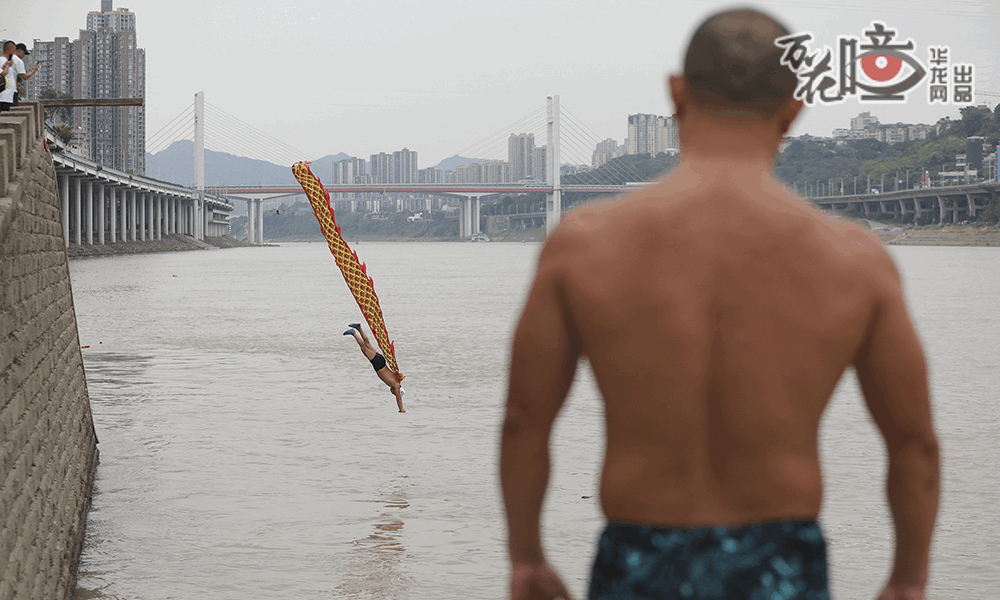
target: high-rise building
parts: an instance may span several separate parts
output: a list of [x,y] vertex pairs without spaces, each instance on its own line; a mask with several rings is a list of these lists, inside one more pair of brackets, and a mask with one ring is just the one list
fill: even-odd
[[333,164],[333,169],[331,183],[336,184],[355,184],[362,183],[366,174],[366,163],[365,159],[352,157],[337,162]]
[[[366,182],[366,161],[363,159],[352,157],[337,162],[332,165],[332,173],[331,184],[357,184]],[[331,196],[338,199],[355,199],[357,196],[355,192],[337,192]]]
[[631,155],[642,154],[648,154],[653,157],[662,152],[679,152],[679,138],[676,120],[673,116],[665,117],[649,114],[636,114],[628,116],[628,136],[626,142],[626,153]]
[[391,180],[392,174],[392,155],[382,152],[378,154],[370,155],[371,181],[376,184],[393,183]]
[[405,148],[390,154],[385,153],[373,154],[370,158],[372,183],[418,183],[417,152]]
[[477,165],[480,167],[480,178],[479,183],[509,183],[512,179],[512,172],[511,164],[505,161],[497,160],[487,160]]
[[[58,92],[71,92],[75,98],[145,98],[145,50],[137,46],[136,15],[125,8],[114,10],[112,0],[101,0],[101,11],[92,11],[87,16],[86,29],[80,31],[79,39],[71,43],[65,38],[57,38],[53,42],[35,41],[32,54],[39,65],[38,81],[29,87],[29,98],[37,98],[46,88]],[[81,152],[92,160],[108,167],[140,175],[145,172],[145,106],[124,107],[78,107],[73,109],[73,124],[78,139],[85,140]]]
[[657,153],[663,152],[672,153],[679,152],[680,148],[679,136],[677,122],[673,115],[668,117],[661,117],[660,127],[658,132]]
[[859,114],[858,116],[851,119],[851,130],[864,130],[873,128],[879,125],[879,119],[871,115],[869,111],[866,111]]
[[418,175],[417,152],[404,149],[392,153],[394,179],[392,183],[418,183]]
[[630,155],[648,154],[654,157],[657,153],[657,140],[662,118],[652,114],[635,114],[628,117],[628,133],[626,153]]
[[607,138],[597,144],[592,159],[592,167],[597,168],[625,154],[625,147],[618,145],[617,141],[611,138]]
[[31,54],[27,56],[25,61],[26,67],[29,71],[38,63],[39,69],[35,75],[25,83],[26,98],[33,100],[39,99],[42,90],[51,90],[57,93],[72,93],[73,73],[73,46],[68,37],[58,37],[53,41],[34,41]]
[[538,179],[535,175],[533,168],[533,156],[535,147],[534,142],[534,135],[529,133],[524,133],[520,134],[511,134],[508,143],[508,161],[510,164],[511,176],[515,182],[527,179]]
[[534,179],[535,179],[541,182],[548,182],[546,158],[546,147],[534,147],[532,155],[532,170]]
[[419,180],[418,183],[425,184],[429,184],[444,183],[444,173],[440,170],[433,167],[423,169],[419,170],[418,175]]

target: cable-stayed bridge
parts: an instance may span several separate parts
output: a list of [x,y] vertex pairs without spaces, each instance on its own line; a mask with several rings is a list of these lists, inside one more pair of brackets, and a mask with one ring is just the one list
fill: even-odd
[[[546,196],[544,221],[549,231],[558,224],[563,208],[563,195],[573,193],[621,194],[645,179],[642,174],[628,166],[610,164],[601,177],[586,185],[566,185],[562,183],[562,167],[570,163],[589,168],[594,150],[602,139],[561,105],[558,96],[551,96],[544,106],[458,151],[455,155],[477,157],[473,160],[502,175],[482,178],[492,181],[487,183],[476,181],[435,182],[403,181],[367,176],[363,182],[330,184],[332,172],[314,172],[324,183],[337,210],[378,212],[387,197],[410,195],[416,199],[408,204],[430,211],[435,198],[453,198],[458,204],[460,237],[468,237],[480,232],[481,199],[490,195],[542,194]],[[237,153],[264,163],[290,166],[308,155],[205,102],[199,93],[195,102],[149,139],[147,147],[150,152],[160,151],[157,167],[147,168],[154,177],[192,163],[191,153],[176,142],[191,139],[194,143],[195,165],[206,148],[219,152]],[[247,173],[247,184],[207,185],[213,176],[195,166],[193,186],[207,194],[237,202],[247,201],[248,239],[259,244],[263,239],[263,213],[266,202],[275,207],[275,200],[303,194],[296,184],[265,185],[252,183],[255,173]],[[515,173],[503,174],[504,164],[510,169],[511,135],[532,136],[531,148],[541,151],[542,160],[534,159],[530,178],[521,172],[517,181],[510,181]],[[545,143],[534,148],[535,139]]]
[[[258,171],[246,172],[244,183],[223,185],[206,183],[218,176],[205,170],[205,149],[251,158],[257,170],[272,169],[291,179],[290,166],[308,155],[209,104],[199,92],[193,103],[147,140],[147,151],[157,152],[158,162],[148,167],[144,177],[113,171],[67,152],[54,154],[65,216],[66,238],[79,244],[110,241],[156,239],[164,233],[185,233],[199,238],[227,233],[234,202],[247,202],[248,241],[262,244],[264,203],[274,206],[280,199],[303,194],[295,183],[254,184]],[[407,178],[376,176],[375,170],[351,182],[334,182],[333,173],[316,170],[336,210],[375,212],[402,209],[404,196],[409,209],[430,211],[444,199],[458,201],[459,236],[467,238],[480,232],[483,198],[504,195],[544,195],[540,209],[518,214],[520,218],[543,224],[549,232],[557,225],[567,204],[562,196],[579,193],[615,196],[645,184],[645,176],[627,163],[609,161],[600,170],[588,171],[602,139],[551,95],[543,106],[457,151],[455,156],[468,156],[472,162],[455,168],[453,179],[446,182],[440,171],[427,182],[413,176],[415,165]],[[847,208],[868,214],[938,221],[976,215],[984,207],[988,195],[996,192],[995,185],[984,184],[967,189],[936,186],[933,190],[906,190],[890,195],[831,195],[809,199],[822,208],[836,210]],[[514,159],[516,138],[530,138],[533,156],[529,170],[523,157]],[[564,184],[563,170],[574,165],[587,172],[587,184]],[[181,166],[191,169],[189,180],[170,183]],[[463,171],[480,163],[483,175],[477,178]],[[175,142],[188,139],[186,147]],[[536,147],[533,140],[545,141]]]

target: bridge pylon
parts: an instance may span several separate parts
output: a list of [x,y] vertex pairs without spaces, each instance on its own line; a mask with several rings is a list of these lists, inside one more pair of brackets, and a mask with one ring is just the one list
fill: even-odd
[[204,160],[205,154],[205,117],[204,92],[199,92],[195,94],[194,109],[194,138],[193,151],[195,187],[196,194],[192,227],[194,237],[203,241],[206,228],[207,229],[205,205],[205,164]]
[[559,223],[561,216],[561,191],[560,140],[560,108],[558,95],[548,96],[547,118],[546,183],[552,187],[552,192],[546,195],[546,236],[550,235]]

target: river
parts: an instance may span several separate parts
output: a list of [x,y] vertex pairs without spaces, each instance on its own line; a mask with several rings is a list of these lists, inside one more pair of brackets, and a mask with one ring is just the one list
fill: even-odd
[[[497,480],[497,450],[510,337],[537,259],[540,244],[362,243],[354,245],[374,280],[405,381],[407,414],[396,413],[394,399],[343,329],[361,317],[324,243],[82,259],[70,262],[73,291],[101,457],[80,569],[79,597],[127,599],[367,598],[444,599],[503,598],[507,579],[504,524]],[[942,506],[934,544],[930,598],[980,599],[1000,592],[1000,494],[996,454],[1000,441],[1000,371],[995,364],[1000,345],[1000,248],[892,247],[928,358],[944,468]],[[873,599],[890,566],[892,533],[883,491],[884,452],[851,373],[844,377],[824,418],[821,447],[826,484],[821,523],[828,539],[834,599]],[[544,519],[546,551],[576,596],[583,599],[596,538],[603,526],[596,491],[603,442],[601,402],[588,369],[582,367],[553,437],[553,474]]]

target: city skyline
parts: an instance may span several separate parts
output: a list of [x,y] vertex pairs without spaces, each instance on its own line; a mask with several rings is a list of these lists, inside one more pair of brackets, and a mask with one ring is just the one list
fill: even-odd
[[[78,38],[70,42],[70,36],[61,36],[48,40],[33,40],[30,54],[24,58],[27,65],[39,64],[37,76],[25,82],[26,99],[37,100],[42,92],[53,92],[77,98],[145,98],[145,50],[137,45],[137,15],[126,8],[114,8],[112,0],[100,0],[100,10],[90,10],[86,15],[86,27],[79,30]],[[80,155],[109,167],[141,175],[145,173],[146,143],[146,106],[132,107],[76,107],[71,110],[69,122],[74,129],[73,144]]]
[[[690,33],[705,16],[731,3],[716,2],[676,7],[639,0],[628,0],[612,5],[559,1],[538,5],[517,1],[502,4],[431,0],[418,6],[368,5],[291,0],[279,6],[257,2],[216,2],[123,0],[115,4],[136,13],[142,21],[137,43],[147,51],[147,132],[154,133],[189,106],[195,92],[204,90],[209,101],[312,158],[343,151],[360,157],[403,146],[417,148],[431,165],[544,105],[546,95],[559,94],[564,107],[589,126],[599,139],[624,140],[626,116],[639,113],[669,115],[674,111],[664,92],[664,76],[678,71]],[[875,9],[857,0],[838,3],[801,1],[769,3],[769,11],[795,31],[810,31],[816,36],[815,47],[834,46],[838,35],[858,35],[874,20],[881,20],[923,49],[930,45],[950,45],[955,62],[972,62],[977,68],[976,90],[1000,92],[994,30],[1000,22],[1000,7],[984,4],[939,8],[932,1],[886,2]],[[866,109],[883,122],[933,123],[944,116],[958,118],[958,106],[929,106],[922,84],[904,105],[880,106],[851,99],[840,105],[808,108],[789,134],[827,136]],[[76,36],[84,17],[99,7],[99,0],[40,0],[6,12],[3,36],[26,42]],[[261,83],[261,70],[271,74],[266,86]],[[468,8],[478,17],[469,22]]]

